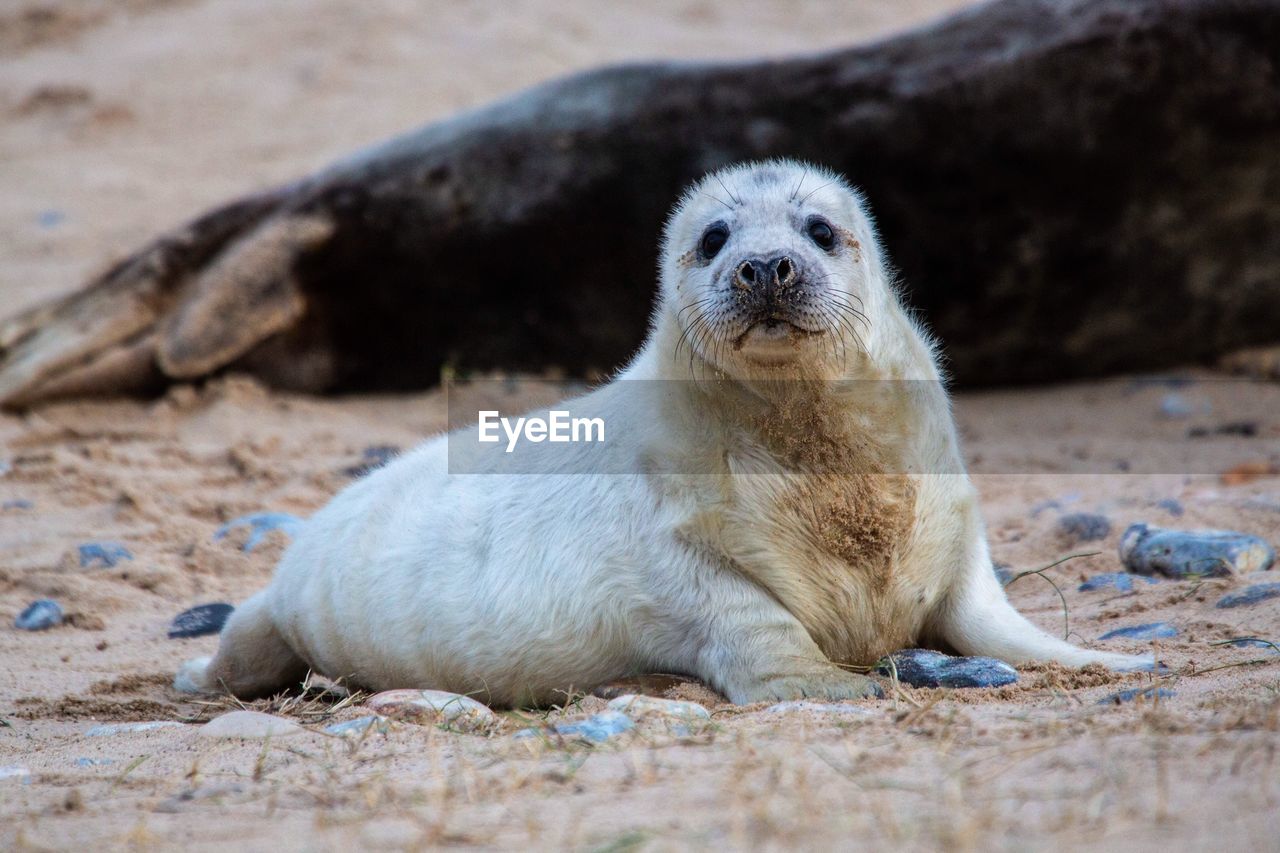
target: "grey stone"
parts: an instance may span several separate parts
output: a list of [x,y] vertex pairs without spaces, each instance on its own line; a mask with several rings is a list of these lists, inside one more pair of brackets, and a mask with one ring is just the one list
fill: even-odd
[[304,733],[304,729],[292,720],[263,713],[245,710],[239,710],[226,713],[214,718],[202,726],[198,732],[201,737],[218,738],[258,739],[288,737]]
[[64,616],[61,606],[56,602],[50,599],[40,599],[27,606],[15,620],[15,627],[22,630],[33,631],[39,631],[54,627],[62,623]]
[[1113,630],[1101,636],[1098,640],[1105,640],[1121,638],[1140,640],[1147,640],[1173,637],[1178,635],[1177,629],[1165,622],[1159,622],[1125,627]]
[[117,565],[122,560],[133,560],[133,555],[125,546],[117,542],[95,542],[78,545],[79,566],[83,568],[90,567],[111,568]]
[[1072,542],[1084,542],[1097,541],[1105,538],[1111,533],[1111,522],[1106,516],[1095,513],[1074,513],[1061,516],[1058,522],[1058,531]]
[[470,731],[483,730],[496,726],[501,720],[492,709],[471,697],[439,690],[395,689],[374,694],[366,700],[365,706],[379,715],[418,724],[443,724]]
[[1159,583],[1159,579],[1147,576],[1134,575],[1126,573],[1104,573],[1088,578],[1078,586],[1078,591],[1093,591],[1110,588],[1123,592],[1133,591],[1135,577],[1149,585]]
[[617,711],[607,710],[583,720],[555,724],[548,729],[531,728],[515,733],[514,738],[525,739],[551,734],[564,738],[578,738],[595,743],[603,742],[613,737],[634,729],[635,722],[627,715]]
[[[889,657],[900,681],[911,686],[960,688],[1000,686],[1016,682],[1018,678],[1016,670],[1007,663],[988,657],[953,657],[934,651],[922,649],[908,649],[893,653]],[[887,661],[878,665],[878,671],[881,675],[890,676],[892,671]]]
[[377,715],[372,715],[337,723],[326,726],[323,730],[327,734],[339,736],[358,736],[364,734],[369,729],[385,734],[389,729],[387,718]]
[[659,716],[688,720],[709,720],[711,715],[707,708],[697,703],[686,701],[671,700],[636,694],[627,694],[611,700],[607,706],[609,710],[623,713],[632,717]]
[[361,463],[343,469],[343,473],[354,478],[361,477],[385,465],[401,452],[401,448],[394,445],[375,445],[364,448],[361,459]]
[[1258,537],[1240,532],[1221,530],[1179,531],[1138,523],[1130,526],[1121,537],[1119,548],[1120,559],[1131,572],[1144,575],[1161,574],[1175,578],[1202,577],[1220,577],[1270,568],[1275,558],[1274,548]]
[[220,526],[214,534],[214,540],[219,541],[226,538],[234,529],[248,526],[250,533],[240,550],[251,553],[272,531],[279,531],[291,537],[295,536],[303,523],[303,519],[283,512],[260,512],[246,515],[232,520]]
[[234,609],[232,605],[225,603],[211,603],[194,607],[182,612],[175,617],[168,631],[168,638],[189,638],[219,633]]
[[1267,600],[1280,597],[1280,582],[1252,585],[1236,592],[1231,593],[1223,597],[1216,603],[1215,607],[1226,609],[1255,604]]

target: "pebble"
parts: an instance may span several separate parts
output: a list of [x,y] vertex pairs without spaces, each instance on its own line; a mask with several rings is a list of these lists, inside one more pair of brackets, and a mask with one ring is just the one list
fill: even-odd
[[118,542],[97,542],[78,545],[79,566],[83,568],[90,567],[111,568],[117,565],[122,560],[134,560],[133,556],[127,548]]
[[1167,498],[1156,502],[1155,506],[1164,510],[1173,516],[1178,517],[1183,515],[1185,511],[1183,506],[1177,499]]
[[686,720],[702,719],[707,721],[711,716],[710,711],[698,703],[687,701],[672,700],[635,694],[627,694],[609,701],[607,706],[609,710],[628,714],[632,717],[663,716]]
[[341,736],[358,736],[363,734],[370,728],[379,733],[386,734],[389,730],[387,718],[377,715],[371,715],[326,726],[323,730],[326,734]]
[[556,724],[549,729],[529,728],[516,733],[514,737],[520,739],[542,736],[551,733],[566,738],[579,738],[596,743],[603,742],[614,736],[624,733],[634,728],[635,722],[627,715],[613,710],[607,710],[586,719]]
[[0,503],[0,510],[31,509],[35,506],[30,500],[22,499],[13,499]]
[[1079,502],[1082,498],[1082,494],[1073,492],[1063,496],[1059,499],[1049,499],[1038,502],[1032,506],[1029,513],[1032,518],[1038,518],[1042,513],[1052,509],[1053,510],[1061,511],[1065,506]]
[[1165,688],[1145,687],[1147,688],[1131,688],[1119,691],[1108,695],[1099,700],[1097,704],[1102,705],[1112,704],[1119,705],[1139,698],[1146,699],[1159,699],[1172,698],[1177,694],[1173,691]]
[[234,530],[241,527],[249,527],[250,535],[241,547],[242,551],[251,552],[272,532],[277,530],[291,537],[296,536],[304,520],[286,513],[276,512],[262,512],[245,515],[232,520],[220,526],[213,535],[215,542],[224,539]]
[[1276,559],[1274,549],[1259,537],[1239,532],[1219,530],[1179,531],[1138,523],[1130,526],[1121,538],[1119,552],[1121,560],[1130,571],[1143,575],[1160,574],[1176,578],[1217,577],[1268,569]]
[[1158,622],[1126,627],[1113,630],[1101,636],[1098,640],[1106,640],[1120,638],[1144,640],[1173,637],[1178,635],[1177,629],[1165,622]]
[[366,700],[365,706],[378,715],[419,724],[445,723],[468,730],[483,729],[497,724],[499,717],[491,708],[469,697],[444,691],[432,690],[399,689],[377,693]]
[[1254,604],[1274,598],[1280,597],[1280,583],[1264,583],[1250,586],[1237,592],[1231,593],[1223,597],[1216,603],[1215,607],[1226,609]]
[[294,721],[285,718],[253,711],[239,710],[223,714],[205,723],[197,732],[201,737],[256,739],[287,737],[303,733],[304,729]]
[[17,617],[14,624],[18,629],[30,631],[39,631],[54,627],[62,623],[64,616],[61,606],[55,601],[48,599],[42,599],[29,604]]
[[778,703],[765,709],[764,713],[777,714],[807,712],[823,714],[853,715],[868,716],[875,714],[870,709],[848,704],[823,703],[806,700],[797,700]]
[[150,721],[146,722],[105,724],[93,726],[84,733],[88,737],[111,736],[119,734],[145,732],[164,728],[183,727],[182,723],[171,721]]
[[1177,393],[1168,393],[1162,399],[1160,405],[1160,413],[1164,418],[1173,419],[1180,419],[1189,417],[1196,412],[1196,408],[1182,395]]
[[[1018,678],[1016,670],[1007,663],[988,657],[953,657],[934,651],[922,649],[908,649],[893,653],[890,657],[896,670],[899,682],[916,687],[941,687],[956,688],[1000,686],[1016,682]],[[880,675],[891,676],[891,671],[886,662],[877,667]]]
[[361,477],[375,470],[384,466],[400,453],[401,448],[394,445],[375,445],[364,448],[361,458],[361,463],[344,469],[343,473],[351,477]]
[[1103,573],[1089,578],[1078,586],[1078,591],[1094,591],[1109,588],[1113,588],[1119,591],[1128,592],[1133,590],[1135,576],[1148,584],[1156,584],[1160,582],[1157,578],[1145,576],[1137,576],[1127,573]]
[[54,228],[63,223],[66,218],[65,212],[57,209],[46,209],[39,212],[36,218],[37,223],[41,228],[48,229]]
[[171,623],[167,636],[171,638],[185,638],[196,637],[219,633],[234,609],[232,605],[225,603],[212,603],[197,606],[179,613]]
[[31,781],[31,772],[28,768],[20,766],[4,766],[0,768],[0,781],[11,780],[27,783]]
[[113,759],[82,757],[75,760],[75,765],[81,767],[106,766],[114,763]]
[[1073,542],[1089,542],[1104,539],[1111,533],[1111,522],[1106,516],[1094,513],[1071,513],[1060,517],[1058,521],[1058,529],[1061,534]]

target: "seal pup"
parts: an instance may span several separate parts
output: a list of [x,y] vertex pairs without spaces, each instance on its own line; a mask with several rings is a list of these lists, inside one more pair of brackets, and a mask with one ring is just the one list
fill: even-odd
[[1011,606],[993,572],[976,493],[966,474],[933,343],[901,305],[864,201],[842,178],[820,167],[774,161],[733,167],[709,175],[685,192],[666,225],[660,264],[660,290],[647,341],[616,379],[560,407],[602,418],[612,432],[604,445],[532,443],[523,458],[538,474],[509,473],[505,455],[478,456],[469,474],[450,470],[449,444],[476,445],[477,426],[437,437],[350,486],[309,520],[286,551],[268,588],[238,607],[224,628],[216,656],[185,663],[174,682],[183,691],[229,691],[244,698],[273,693],[300,680],[308,669],[369,689],[432,688],[469,694],[495,705],[545,704],[618,677],[660,670],[697,676],[736,703],[815,697],[836,700],[879,695],[875,681],[849,670],[906,646],[926,644],[1003,659],[1133,668],[1145,659],[1078,648],[1038,630]]

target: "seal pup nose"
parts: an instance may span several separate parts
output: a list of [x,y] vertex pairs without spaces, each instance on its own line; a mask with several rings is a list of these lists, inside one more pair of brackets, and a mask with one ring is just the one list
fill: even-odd
[[797,279],[795,263],[788,256],[779,256],[767,261],[756,259],[746,259],[738,266],[735,276],[735,284],[741,289],[750,291],[762,285],[766,286],[771,293],[787,288]]

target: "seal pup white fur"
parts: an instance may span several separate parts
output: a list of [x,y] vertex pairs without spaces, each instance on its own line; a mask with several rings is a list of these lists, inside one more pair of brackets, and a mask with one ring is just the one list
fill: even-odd
[[[908,645],[926,642],[1018,663],[1037,660],[1131,668],[1144,659],[1081,649],[1041,632],[1013,609],[994,575],[975,492],[966,474],[932,344],[899,303],[864,203],[839,177],[821,168],[783,161],[733,167],[706,177],[685,194],[667,224],[661,260],[661,292],[645,346],[615,380],[562,407],[603,417],[614,432],[606,446],[533,444],[526,453],[546,474],[504,474],[500,457],[481,475],[449,472],[448,437],[438,437],[349,487],[309,520],[286,552],[270,585],[233,612],[215,656],[186,663],[175,682],[186,691],[225,690],[244,697],[271,693],[298,681],[308,668],[371,689],[434,688],[469,694],[498,705],[541,704],[620,676],[661,670],[698,676],[737,703],[802,697],[855,698],[878,693],[874,681],[846,670]],[[581,476],[584,463],[623,473]],[[474,428],[451,435],[454,441],[475,441]]]

